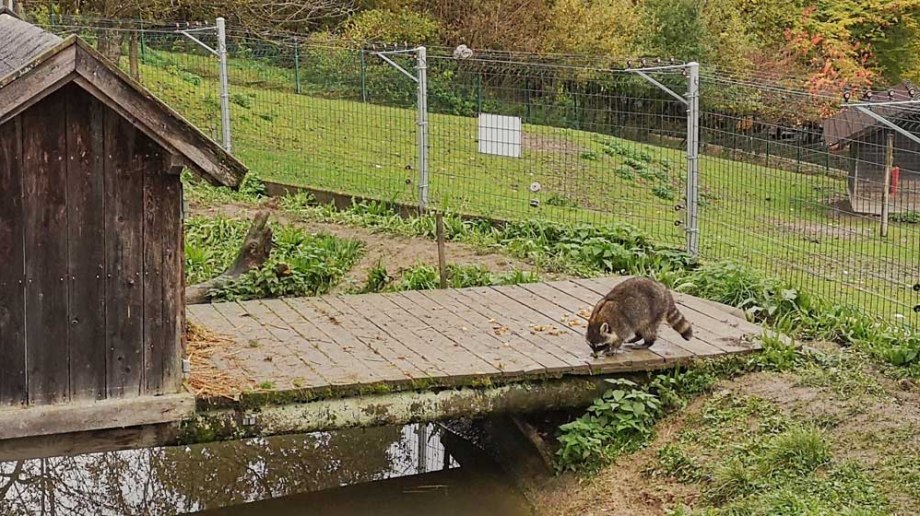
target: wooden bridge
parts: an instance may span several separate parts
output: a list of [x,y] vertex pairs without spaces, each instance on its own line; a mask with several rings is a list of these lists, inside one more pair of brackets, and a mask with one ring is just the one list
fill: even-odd
[[676,293],[679,308],[694,326],[694,339],[685,342],[670,328],[662,327],[657,343],[648,350],[628,346],[615,356],[593,359],[583,338],[587,317],[596,301],[624,277],[507,286],[219,303],[187,306],[187,319],[198,331],[189,348],[192,365],[187,384],[198,390],[193,400],[189,394],[85,403],[6,412],[0,427],[0,447],[0,460],[241,438],[512,413],[539,412],[587,405],[607,388],[604,378],[671,368],[688,362],[756,351],[762,328],[748,322],[737,309]]
[[657,342],[648,350],[626,345],[616,356],[593,359],[584,339],[586,321],[594,304],[623,277],[492,287],[218,303],[187,307],[189,322],[231,339],[226,345],[216,347],[208,358],[210,368],[220,371],[243,392],[299,392],[307,399],[319,392],[331,395],[520,382],[574,375],[605,375],[627,372],[660,370],[692,360],[749,352],[757,348],[753,339],[763,331],[730,307],[675,293],[679,307],[694,327],[694,338],[688,343],[667,326],[662,328]]

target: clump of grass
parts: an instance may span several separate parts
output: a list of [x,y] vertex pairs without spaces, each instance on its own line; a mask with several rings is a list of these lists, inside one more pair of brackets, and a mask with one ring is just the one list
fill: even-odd
[[674,190],[670,185],[664,184],[659,184],[652,187],[652,191],[655,196],[668,201],[674,200],[676,198],[676,194]]
[[894,213],[889,215],[889,220],[893,222],[912,224],[920,224],[920,211],[908,211],[904,212]]
[[238,190],[241,195],[256,199],[264,197],[267,193],[265,184],[258,175],[253,172],[248,172],[241,182]]
[[386,267],[379,261],[376,265],[369,270],[367,278],[363,287],[361,288],[360,293],[375,293],[384,291],[389,285],[393,279],[388,272]]
[[403,272],[400,282],[395,287],[396,290],[429,290],[438,288],[440,282],[438,271],[432,267],[425,265],[418,265],[408,270]]
[[559,446],[557,453],[557,468],[564,470],[595,469],[623,453],[636,450],[647,442],[651,436],[654,423],[662,411],[660,399],[629,380],[620,379],[610,381],[613,387],[591,405],[583,416],[560,427]]
[[545,202],[547,205],[565,208],[574,208],[578,207],[578,203],[562,194],[554,193],[547,197]]
[[231,102],[241,107],[246,108],[251,108],[253,104],[255,99],[255,95],[251,94],[247,94],[235,93],[230,96]]
[[766,474],[786,474],[793,473],[801,475],[810,473],[829,462],[830,458],[830,449],[826,436],[818,428],[796,427],[778,436],[770,442],[769,448],[762,461],[762,466],[767,469]]

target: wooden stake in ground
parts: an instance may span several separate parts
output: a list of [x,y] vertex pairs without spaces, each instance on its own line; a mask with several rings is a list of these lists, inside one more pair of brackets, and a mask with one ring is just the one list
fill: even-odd
[[890,131],[887,135],[886,158],[884,173],[884,182],[882,194],[881,220],[880,233],[881,237],[887,237],[888,233],[889,212],[891,173],[893,166],[893,157],[894,135]]
[[436,227],[440,281],[440,289],[446,289],[448,285],[447,278],[445,247],[445,235],[443,223],[443,217],[441,213],[437,211],[436,216]]
[[250,227],[244,239],[243,244],[232,266],[225,272],[213,279],[187,287],[185,293],[187,305],[207,303],[210,299],[210,292],[214,289],[219,288],[237,279],[248,272],[260,267],[268,260],[272,247],[272,232],[267,223],[269,215],[269,211],[261,211],[256,214]]

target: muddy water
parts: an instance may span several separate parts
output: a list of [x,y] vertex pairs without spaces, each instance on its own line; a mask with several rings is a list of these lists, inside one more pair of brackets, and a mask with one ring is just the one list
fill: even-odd
[[499,468],[482,451],[456,435],[432,424],[403,426],[290,436],[193,446],[106,453],[6,463],[0,463],[0,515],[148,515],[198,513],[217,515],[399,515],[408,514],[469,515],[488,513],[492,516],[522,516],[532,514],[525,500],[502,475]]

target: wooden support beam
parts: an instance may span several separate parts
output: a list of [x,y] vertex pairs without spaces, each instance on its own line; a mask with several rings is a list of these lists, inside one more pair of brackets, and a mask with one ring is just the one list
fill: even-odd
[[[182,400],[182,410],[167,410],[157,417],[152,405],[142,407],[147,423],[129,406],[140,400],[124,400],[87,405],[108,408],[94,412],[83,411],[83,421],[95,421],[92,425],[83,423],[84,431],[76,424],[62,425],[63,418],[59,416],[43,420],[31,417],[30,427],[45,434],[58,427],[58,434],[23,437],[29,433],[18,429],[19,438],[0,438],[0,462],[25,459],[164,446],[194,444],[254,437],[336,430],[348,428],[406,424],[499,414],[528,413],[586,406],[608,389],[609,384],[599,377],[569,377],[542,382],[512,384],[495,387],[470,387],[437,391],[403,392],[321,400],[307,403],[267,406],[244,410],[222,409],[208,411],[192,417],[193,404]],[[2,416],[0,434],[16,427],[13,419]],[[174,422],[155,425],[157,419]],[[15,409],[21,414],[34,409]],[[132,428],[119,428],[130,426],[133,421],[138,424]],[[0,414],[13,414],[12,409]],[[47,408],[38,409],[48,414]]]
[[0,441],[17,438],[128,427],[180,421],[191,418],[195,411],[195,400],[193,395],[185,393],[176,395],[146,396],[133,398],[24,408],[16,408],[0,410]]

